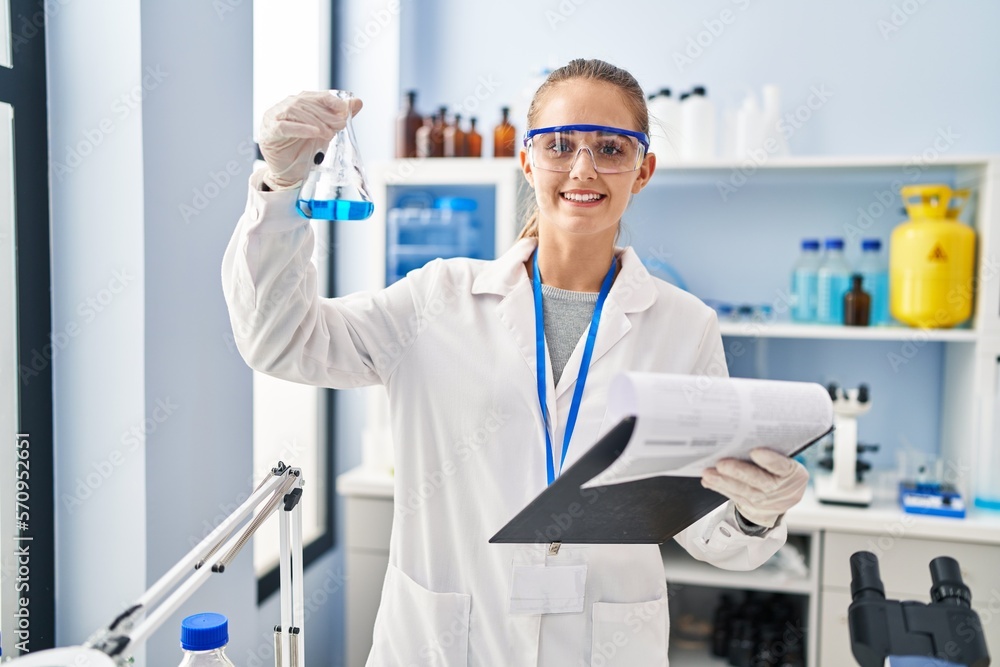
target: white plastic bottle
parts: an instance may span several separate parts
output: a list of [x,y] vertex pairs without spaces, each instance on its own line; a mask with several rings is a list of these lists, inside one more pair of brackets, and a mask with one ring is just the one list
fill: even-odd
[[791,316],[794,321],[806,323],[815,322],[817,318],[818,276],[818,270],[821,263],[821,259],[819,251],[820,245],[818,239],[803,239],[801,243],[801,255],[793,269],[791,281],[791,290],[794,301],[791,308]]
[[761,118],[761,125],[762,145],[769,156],[782,157],[790,155],[787,139],[778,127],[781,118],[780,97],[780,89],[775,85],[764,85],[763,90],[763,106]]
[[649,152],[656,155],[658,164],[674,163],[680,159],[679,142],[683,134],[680,103],[673,97],[670,88],[663,88],[650,99],[647,104],[650,117],[650,143]]
[[181,624],[181,645],[185,656],[178,667],[236,667],[225,654],[225,648],[229,640],[227,616],[216,613],[201,613],[186,617]]
[[736,116],[736,159],[743,159],[750,158],[760,147],[762,143],[762,114],[756,96],[750,92],[744,99]]
[[716,121],[714,104],[707,98],[706,89],[702,86],[696,86],[686,98],[680,103],[681,113],[681,122],[683,133],[681,139],[681,159],[686,160],[710,160],[716,157]]
[[845,293],[850,290],[850,277],[852,272],[844,256],[844,243],[842,238],[828,238],[825,242],[826,254],[818,270],[817,299],[817,321],[824,324],[843,324],[843,301]]
[[881,251],[881,240],[874,238],[862,239],[862,256],[856,271],[862,275],[862,288],[871,296],[870,317],[869,325],[873,326],[889,324],[890,320],[889,310],[888,275],[888,266],[884,255]]

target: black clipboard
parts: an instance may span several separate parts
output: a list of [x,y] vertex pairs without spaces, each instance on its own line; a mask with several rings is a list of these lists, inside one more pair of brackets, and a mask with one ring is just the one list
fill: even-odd
[[[624,483],[584,489],[580,487],[613,464],[625,449],[635,428],[637,417],[631,416],[623,419],[490,539],[490,543],[645,544],[661,544],[723,504],[728,498],[701,486],[700,477],[670,477],[660,476]],[[833,431],[833,427],[789,455],[795,456]]]

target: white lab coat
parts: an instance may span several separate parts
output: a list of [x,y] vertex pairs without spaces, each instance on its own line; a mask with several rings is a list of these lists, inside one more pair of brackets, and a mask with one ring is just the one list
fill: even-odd
[[[657,545],[564,545],[556,556],[546,556],[547,545],[493,545],[487,540],[546,486],[545,444],[536,389],[534,312],[531,282],[523,265],[536,243],[522,239],[495,261],[463,259],[435,260],[384,290],[331,299],[317,298],[316,273],[310,260],[314,239],[310,224],[294,212],[295,191],[259,193],[260,171],[252,177],[247,206],[224,256],[223,283],[237,346],[251,368],[288,380],[341,389],[382,383],[388,392],[395,449],[395,510],[389,558],[368,666],[380,667],[420,665],[493,666],[665,665],[668,630],[667,595],[663,565]],[[690,294],[650,276],[632,249],[620,250],[621,268],[605,304],[579,417],[564,465],[569,467],[610,424],[603,423],[610,379],[624,370],[725,375],[727,371],[715,312]],[[763,537],[746,536],[739,529],[729,502],[675,537],[694,557],[734,571],[757,568],[785,542],[786,530],[782,523]],[[584,611],[576,614],[511,615],[508,594],[513,563],[538,564],[587,563]],[[556,462],[583,348],[579,343],[556,386],[549,366],[548,408],[555,431]]]

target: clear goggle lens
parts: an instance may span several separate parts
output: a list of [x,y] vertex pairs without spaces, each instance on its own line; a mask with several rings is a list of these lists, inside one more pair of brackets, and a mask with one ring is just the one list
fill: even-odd
[[634,171],[641,165],[646,149],[638,137],[643,134],[625,130],[617,131],[613,127],[593,130],[570,129],[566,128],[549,131],[543,129],[530,131],[525,141],[533,167],[551,171],[568,172],[572,170],[581,152],[585,150],[589,153],[597,173],[620,173]]

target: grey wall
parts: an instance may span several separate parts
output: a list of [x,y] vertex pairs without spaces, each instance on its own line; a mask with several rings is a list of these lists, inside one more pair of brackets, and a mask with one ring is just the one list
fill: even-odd
[[[145,324],[144,205],[141,112],[121,99],[141,84],[140,15],[136,3],[113,0],[101,4],[67,3],[48,15],[48,62],[51,177],[53,328],[66,337],[53,359],[55,436],[57,644],[79,643],[146,589],[146,533],[145,447],[128,432],[141,428],[147,416]],[[152,89],[149,96],[165,91]]]
[[[190,0],[170,3],[54,3],[48,17],[52,175],[54,330],[74,331],[55,359],[57,528],[57,640],[60,645],[78,643],[142,593],[219,520],[250,492],[250,371],[226,342],[229,326],[219,274],[222,252],[245,202],[245,182],[251,167],[252,5],[238,0],[209,3]],[[228,614],[232,624],[232,655],[239,661],[250,649],[257,620],[255,581],[248,552],[220,577],[211,580],[146,645],[149,666],[177,665],[179,621],[183,615],[211,609]]]

